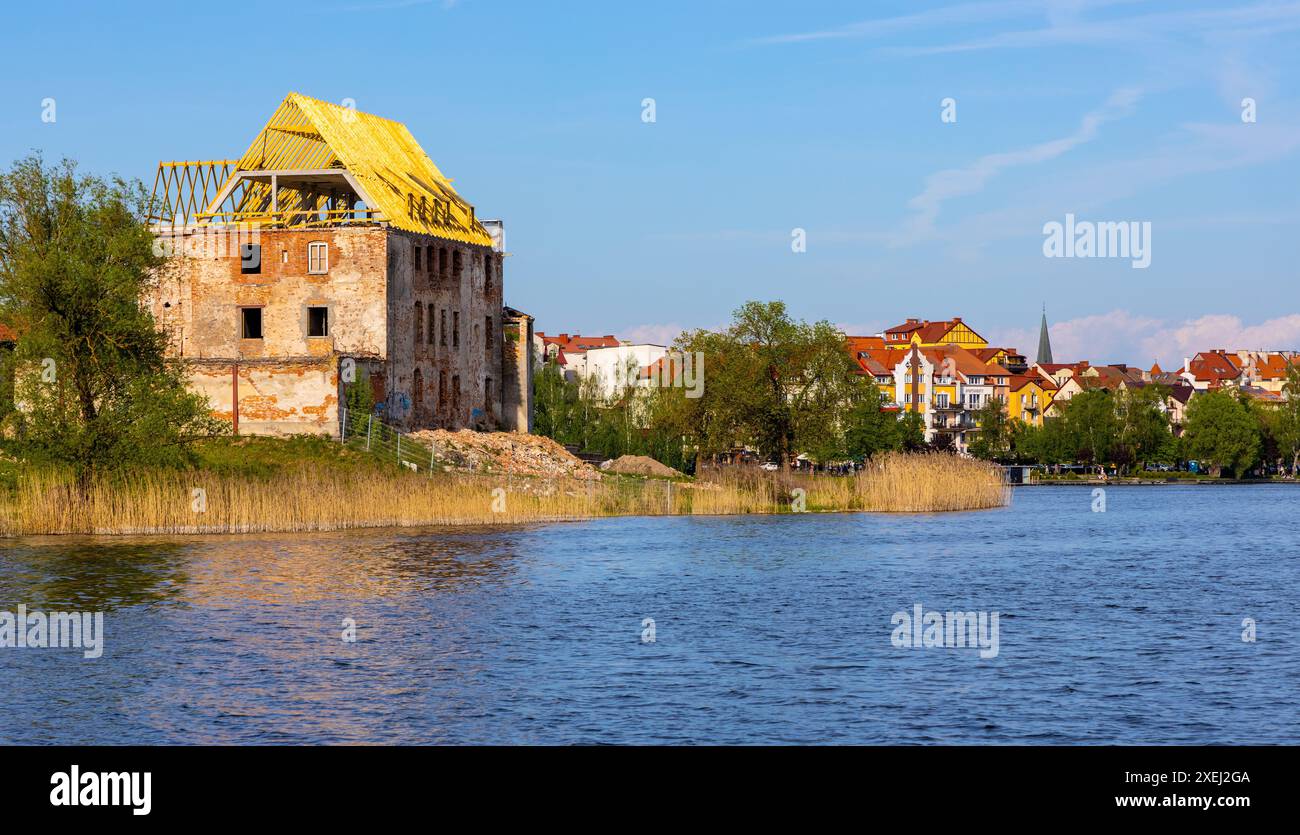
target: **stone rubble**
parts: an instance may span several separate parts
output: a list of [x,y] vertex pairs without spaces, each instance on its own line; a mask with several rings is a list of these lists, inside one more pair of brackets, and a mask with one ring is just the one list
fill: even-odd
[[505,432],[477,432],[469,430],[453,431],[438,429],[411,432],[412,440],[432,449],[436,461],[443,466],[463,471],[524,476],[570,478],[581,480],[600,481],[601,473],[568,452],[563,446],[551,439],[539,436]]

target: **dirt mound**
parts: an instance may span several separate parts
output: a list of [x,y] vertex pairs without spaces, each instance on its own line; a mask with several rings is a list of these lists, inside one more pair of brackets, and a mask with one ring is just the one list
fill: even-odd
[[422,430],[411,434],[412,439],[432,449],[437,462],[446,467],[482,473],[498,473],[528,476],[574,478],[584,480],[600,480],[600,473],[571,454],[553,439],[520,433],[434,430]]
[[648,456],[634,455],[624,455],[617,459],[602,465],[602,469],[619,474],[645,476],[667,477],[671,478],[682,477],[682,473]]

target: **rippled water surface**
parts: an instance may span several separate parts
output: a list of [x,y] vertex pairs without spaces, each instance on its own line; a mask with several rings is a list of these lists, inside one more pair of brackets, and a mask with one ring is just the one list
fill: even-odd
[[[621,519],[493,530],[439,529],[180,539],[0,539],[0,608],[105,611],[105,653],[93,661],[70,649],[0,648],[0,684],[6,701],[0,741],[30,743],[1300,743],[1300,649],[1295,641],[1300,582],[1300,488],[1288,486],[1109,488],[1106,513],[1094,513],[1087,488],[1020,488],[1006,510],[931,516],[845,515]],[[929,610],[999,611],[999,655],[983,660],[972,649],[899,649],[890,644],[892,614],[920,603]],[[1245,617],[1258,621],[1258,641],[1241,640]],[[346,618],[358,624],[355,644],[340,640]],[[646,617],[655,619],[655,642],[641,640]]]

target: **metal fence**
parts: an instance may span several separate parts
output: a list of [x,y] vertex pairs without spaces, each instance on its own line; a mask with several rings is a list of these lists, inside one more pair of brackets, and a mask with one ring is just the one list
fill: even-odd
[[344,407],[340,422],[340,442],[350,448],[363,451],[417,471],[432,473],[436,469],[435,450],[416,441],[409,435],[386,423],[372,414],[353,414]]

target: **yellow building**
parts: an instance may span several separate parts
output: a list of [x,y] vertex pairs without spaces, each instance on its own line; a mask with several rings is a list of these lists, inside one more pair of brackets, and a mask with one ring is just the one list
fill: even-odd
[[1036,426],[1042,426],[1044,415],[1051,405],[1057,390],[1056,386],[1045,378],[1037,374],[1011,376],[1007,401],[1008,416],[1013,420],[1021,421]]

